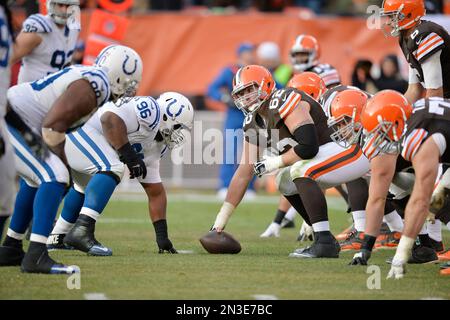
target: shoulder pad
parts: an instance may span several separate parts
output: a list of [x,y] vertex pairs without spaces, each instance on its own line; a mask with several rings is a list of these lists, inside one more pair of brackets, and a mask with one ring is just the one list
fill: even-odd
[[48,33],[52,32],[52,27],[46,16],[39,14],[33,14],[28,17],[23,23],[22,28],[22,32],[29,33]]
[[284,119],[295,109],[299,102],[303,100],[304,93],[294,88],[284,88],[286,89],[281,89],[272,94],[269,105],[269,110],[273,110],[273,111],[277,110],[281,119]]
[[156,101],[151,97],[137,97],[133,99],[134,108],[139,122],[141,126],[143,126],[148,129],[153,130],[158,130],[159,126],[161,114],[160,108]]

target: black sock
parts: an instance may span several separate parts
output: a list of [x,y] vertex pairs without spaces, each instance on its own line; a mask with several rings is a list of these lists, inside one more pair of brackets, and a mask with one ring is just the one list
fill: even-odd
[[4,227],[8,218],[10,217],[8,216],[0,216],[0,241],[2,238]]
[[326,200],[325,196],[316,181],[312,179],[308,178],[298,178],[294,180],[296,186],[304,207],[309,217],[311,224],[313,224],[317,222],[328,221],[327,206]]
[[10,237],[7,235],[4,240],[3,242],[3,246],[13,247],[18,248],[22,248],[22,240],[18,240],[14,238]]
[[362,177],[353,181],[346,183],[348,191],[348,201],[352,211],[358,211],[365,210],[368,198],[368,184]]
[[168,237],[167,221],[166,219],[162,219],[153,223],[155,231],[156,237],[158,239],[167,239]]
[[373,248],[376,240],[376,237],[366,234],[365,234],[361,249],[368,250],[368,251],[372,251]]
[[418,236],[420,244],[421,245],[426,247],[433,248],[433,246],[431,242],[430,238],[428,234],[419,234]]
[[285,197],[294,208],[300,215],[306,223],[310,226],[311,226],[310,218],[309,217],[304,206],[300,197],[298,194],[294,194],[296,195],[289,196],[285,196]]
[[274,222],[278,224],[282,224],[281,223],[286,214],[286,212],[279,209],[278,209],[275,217],[273,221]]

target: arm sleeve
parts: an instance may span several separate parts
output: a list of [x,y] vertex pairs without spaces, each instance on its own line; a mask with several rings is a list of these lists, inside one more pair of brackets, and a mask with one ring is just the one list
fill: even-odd
[[443,87],[443,79],[441,61],[441,56],[442,50],[439,51],[430,56],[426,61],[422,63],[422,67],[424,75],[425,89],[437,89]]

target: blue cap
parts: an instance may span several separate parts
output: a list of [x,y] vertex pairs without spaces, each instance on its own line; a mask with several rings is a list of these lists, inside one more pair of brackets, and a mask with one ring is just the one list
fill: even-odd
[[238,56],[242,54],[242,53],[247,51],[251,51],[255,49],[255,46],[253,44],[249,43],[243,43],[241,44],[240,44],[237,50],[237,54]]

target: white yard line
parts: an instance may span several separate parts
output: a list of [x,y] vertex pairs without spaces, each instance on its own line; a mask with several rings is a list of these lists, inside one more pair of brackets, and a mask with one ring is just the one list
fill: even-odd
[[255,298],[255,300],[280,300],[275,295],[263,294],[256,294],[251,296]]
[[85,299],[88,300],[109,300],[104,293],[85,293],[84,296]]

